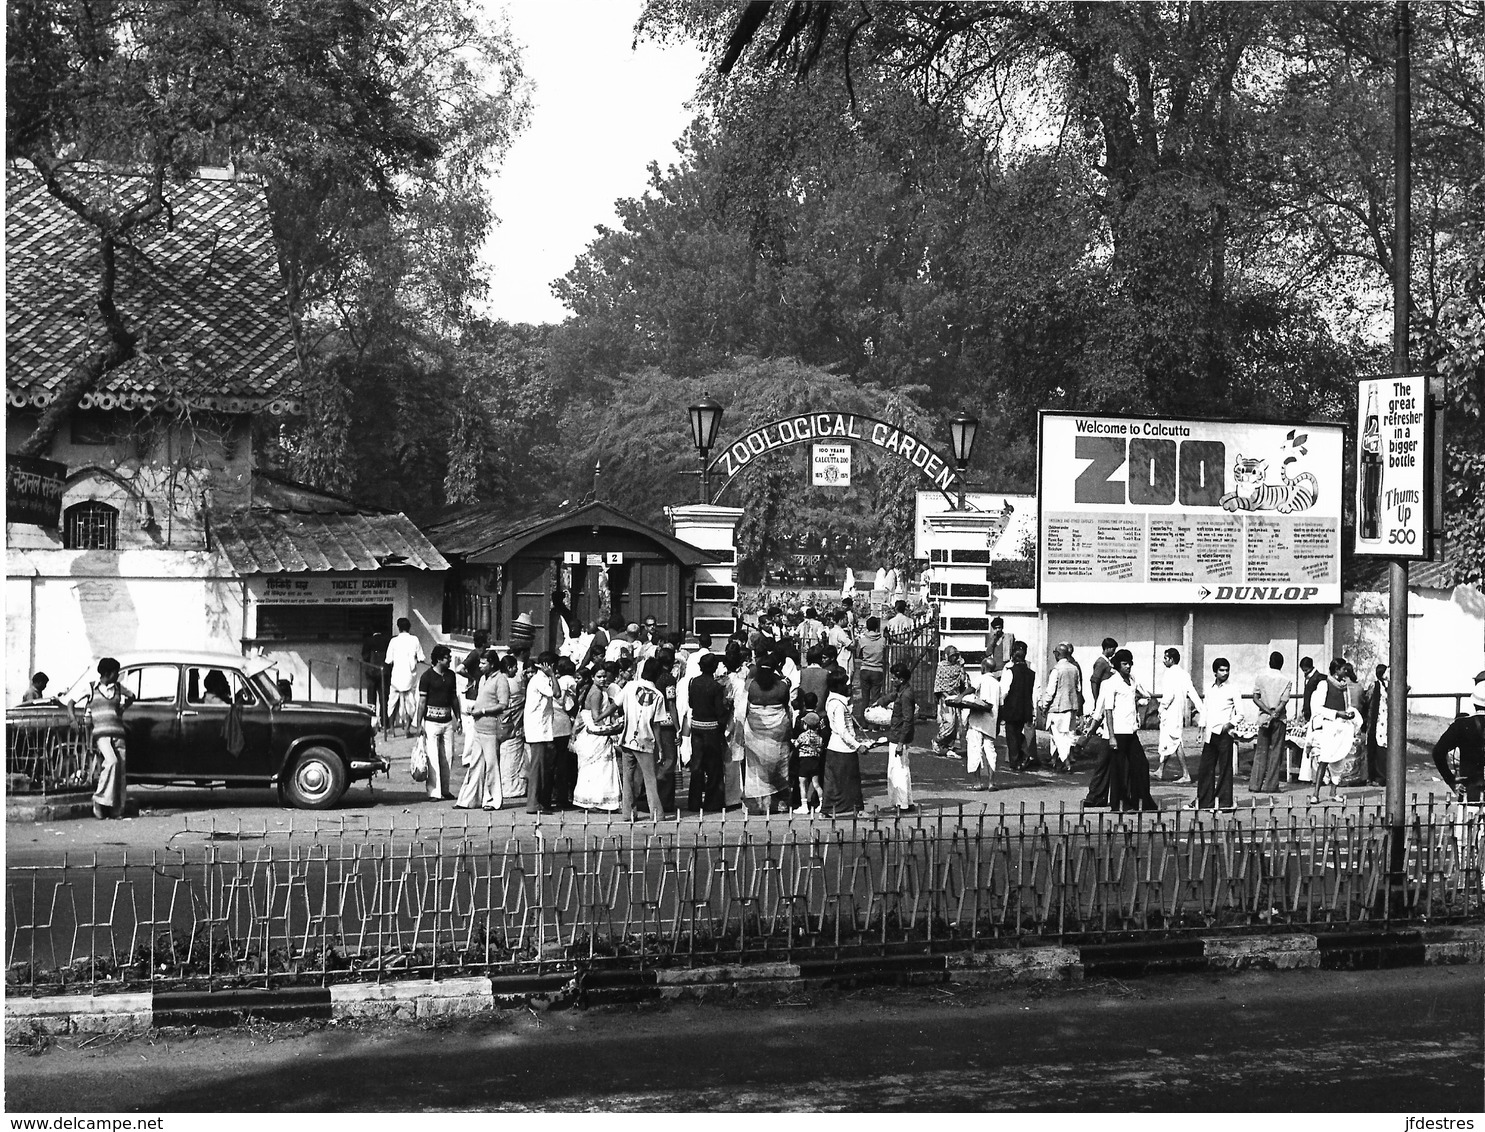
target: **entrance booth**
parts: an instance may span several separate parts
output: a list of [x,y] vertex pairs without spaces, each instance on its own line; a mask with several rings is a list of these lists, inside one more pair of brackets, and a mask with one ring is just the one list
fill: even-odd
[[616,617],[629,624],[653,617],[662,634],[690,629],[697,570],[717,556],[596,500],[566,511],[513,520],[498,505],[476,505],[428,528],[429,539],[452,564],[445,590],[444,628],[450,633],[488,632],[493,643],[509,646],[513,622],[524,613],[534,625],[531,651],[556,650],[564,640],[563,618],[580,630],[592,622],[607,624]]

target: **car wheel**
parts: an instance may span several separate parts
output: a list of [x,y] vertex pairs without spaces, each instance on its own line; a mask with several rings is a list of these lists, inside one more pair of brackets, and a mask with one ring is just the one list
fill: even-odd
[[347,790],[348,776],[345,765],[338,755],[326,747],[309,747],[297,756],[283,785],[283,793],[294,807],[308,809],[326,809],[335,805]]

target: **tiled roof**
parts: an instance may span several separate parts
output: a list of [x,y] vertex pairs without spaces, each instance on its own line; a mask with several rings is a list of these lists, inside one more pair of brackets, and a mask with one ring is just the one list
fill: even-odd
[[[138,356],[105,377],[99,389],[84,398],[81,408],[126,408],[178,396],[195,405],[227,411],[298,412],[300,386],[284,288],[262,186],[237,180],[197,179],[167,186],[168,212],[130,235],[128,245],[118,248],[115,302],[128,325],[141,331]],[[102,334],[94,299],[100,265],[94,230],[61,205],[29,166],[12,163],[7,169],[5,236],[6,282],[6,385],[9,404],[19,407],[49,404],[66,373]],[[87,173],[93,188],[124,195],[144,180],[123,174]]]
[[237,513],[213,525],[213,532],[224,555],[239,574],[257,574],[371,570],[392,566],[439,571],[449,569],[449,564],[405,514],[332,513],[254,509]]

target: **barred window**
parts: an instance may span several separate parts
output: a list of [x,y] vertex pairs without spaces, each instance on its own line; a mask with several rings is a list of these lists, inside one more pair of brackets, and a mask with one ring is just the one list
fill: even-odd
[[67,508],[64,514],[63,537],[65,548],[88,550],[96,549],[109,550],[118,550],[118,511],[110,505],[97,501],[84,501]]

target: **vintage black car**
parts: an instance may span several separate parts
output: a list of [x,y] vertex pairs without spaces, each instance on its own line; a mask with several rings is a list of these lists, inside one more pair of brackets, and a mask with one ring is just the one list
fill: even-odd
[[[282,802],[301,808],[323,809],[335,806],[352,782],[388,771],[388,763],[377,753],[372,709],[361,705],[287,701],[280,695],[271,660],[227,654],[170,651],[120,654],[120,683],[137,698],[124,714],[127,745],[127,778],[130,783],[275,786]],[[60,696],[7,708],[7,728],[32,730],[52,724],[60,728],[84,722],[91,675],[86,674]]]

